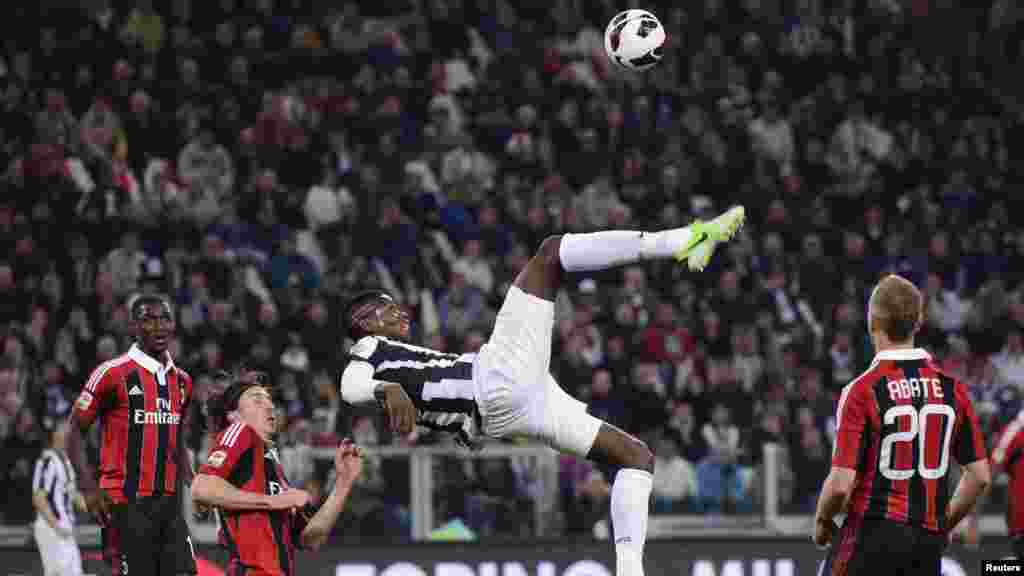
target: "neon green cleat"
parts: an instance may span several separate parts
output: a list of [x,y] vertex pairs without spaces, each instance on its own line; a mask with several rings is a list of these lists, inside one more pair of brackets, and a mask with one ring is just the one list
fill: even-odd
[[692,239],[688,246],[676,253],[675,259],[681,262],[685,259],[691,271],[701,271],[706,267],[718,244],[727,241],[732,238],[741,227],[745,219],[745,209],[741,206],[735,206],[713,219],[706,222],[699,220],[690,225],[693,233]]

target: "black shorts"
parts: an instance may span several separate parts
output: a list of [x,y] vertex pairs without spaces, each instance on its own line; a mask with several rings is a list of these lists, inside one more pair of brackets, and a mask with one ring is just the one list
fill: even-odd
[[868,518],[859,522],[848,520],[833,538],[833,542],[829,550],[824,568],[820,573],[824,576],[841,576],[869,574],[908,574],[938,576],[941,572],[941,558],[947,542],[945,535],[914,526],[882,519]]
[[1012,538],[1012,549],[1014,556],[1018,559],[1024,560],[1024,535],[1017,535]]
[[197,574],[196,562],[188,527],[183,516],[178,495],[139,498],[133,502],[115,505],[112,509],[111,527],[104,529],[104,546],[107,551],[116,546],[116,555],[111,559],[112,573],[117,576],[176,576],[184,574]]

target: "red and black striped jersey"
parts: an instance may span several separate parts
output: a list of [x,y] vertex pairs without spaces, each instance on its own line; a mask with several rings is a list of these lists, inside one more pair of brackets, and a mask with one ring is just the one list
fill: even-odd
[[868,370],[843,389],[838,405],[836,421],[837,430],[832,466],[856,470],[856,481],[846,514],[856,517],[880,517],[937,532],[945,531],[945,511],[950,493],[949,470],[951,459],[963,465],[986,458],[986,446],[965,385],[939,370],[928,353],[922,349],[884,350],[877,355]]
[[178,473],[178,447],[181,440],[182,421],[192,394],[192,381],[188,374],[176,367],[168,354],[164,364],[133,345],[128,352],[97,367],[87,381],[74,406],[75,415],[80,422],[92,423],[98,416],[101,421],[100,487],[107,491],[115,502],[121,503],[139,498],[175,493]]
[[[247,510],[228,510],[218,511],[220,522],[220,541],[230,554],[228,574],[243,573],[249,576],[291,576],[294,572],[294,551],[301,542],[300,536],[311,511],[307,509],[303,514],[287,511]],[[227,481],[240,490],[264,494],[277,494],[289,487],[275,447],[267,443],[247,424],[236,422],[222,431],[199,473],[217,476]]]
[[1009,484],[1008,505],[1006,513],[1006,520],[1010,536],[1024,536],[1024,410],[1016,418],[1000,431],[995,440],[992,461],[1000,469],[1006,472],[1009,477]]

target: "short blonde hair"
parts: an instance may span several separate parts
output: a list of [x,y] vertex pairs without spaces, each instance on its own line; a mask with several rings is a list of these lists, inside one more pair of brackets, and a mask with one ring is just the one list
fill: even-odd
[[873,290],[869,303],[869,320],[878,319],[879,327],[892,342],[902,342],[911,339],[919,329],[923,320],[923,300],[921,292],[912,282],[898,275],[891,274],[882,278]]

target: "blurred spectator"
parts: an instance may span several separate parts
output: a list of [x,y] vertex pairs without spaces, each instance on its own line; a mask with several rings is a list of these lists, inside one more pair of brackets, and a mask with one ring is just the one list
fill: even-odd
[[162,18],[153,8],[151,0],[139,0],[136,4],[134,9],[129,13],[127,21],[122,30],[122,36],[130,42],[139,44],[147,54],[159,54],[164,42],[164,26]]
[[749,504],[746,492],[749,480],[747,468],[740,465],[739,460],[742,454],[742,448],[739,428],[731,422],[731,416],[729,408],[723,404],[716,404],[712,410],[711,420],[702,427],[701,434],[709,449],[708,456],[698,463],[697,468],[698,491],[700,508],[706,512],[721,512],[725,506],[745,509]]
[[178,173],[185,185],[189,187],[193,198],[192,205],[194,217],[202,224],[210,223],[220,211],[220,201],[233,192],[234,180],[234,167],[232,159],[226,149],[217,143],[213,131],[203,128],[181,151],[177,160]]
[[767,101],[764,105],[763,115],[753,120],[749,127],[753,150],[766,159],[772,161],[781,175],[786,176],[792,173],[795,155],[793,130],[788,120],[780,114],[779,103],[774,101]]
[[474,327],[486,322],[485,314],[486,305],[482,292],[477,288],[468,284],[464,276],[460,272],[453,270],[450,276],[448,287],[442,293],[438,299],[438,311],[440,315],[440,321],[446,332],[456,339],[461,339]]
[[693,465],[682,457],[678,452],[676,443],[669,440],[662,439],[657,442],[654,451],[656,455],[653,489],[654,512],[678,512],[687,501],[696,494],[696,476]]
[[105,165],[110,165],[114,157],[115,147],[124,137],[121,120],[117,114],[113,111],[111,99],[106,95],[97,97],[80,121],[81,141],[84,145],[84,151],[88,159],[98,161]]
[[25,525],[30,523],[34,516],[34,509],[32,505],[32,480],[34,460],[43,448],[42,433],[32,409],[26,406],[17,412],[10,434],[4,439],[0,461],[0,477],[7,489],[6,503],[3,510],[3,523],[13,525]]
[[569,534],[591,535],[594,524],[606,517],[606,508],[610,499],[611,487],[601,472],[597,470],[591,462],[570,456],[562,456],[560,460],[561,498],[565,512],[566,529]]
[[992,359],[996,379],[1000,384],[1013,386],[1024,389],[1024,342],[1020,328],[1013,328],[1007,334],[1005,344],[1001,352]]
[[644,343],[643,353],[646,360],[662,363],[679,363],[695,352],[695,343],[693,338],[687,330],[677,322],[676,312],[675,308],[671,302],[659,302],[656,307],[653,321],[644,331],[641,336]]
[[137,290],[142,276],[145,256],[141,249],[138,234],[132,230],[122,234],[119,247],[108,253],[101,266],[100,273],[109,275],[110,286],[115,296],[123,297]]

